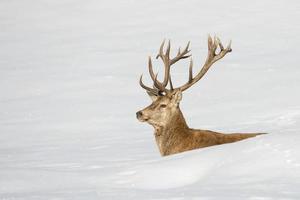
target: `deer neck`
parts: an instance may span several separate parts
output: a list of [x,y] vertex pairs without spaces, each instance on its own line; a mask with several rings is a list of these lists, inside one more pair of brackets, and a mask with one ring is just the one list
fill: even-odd
[[171,119],[163,126],[154,126],[155,130],[155,136],[156,142],[162,155],[166,155],[169,153],[166,151],[169,151],[173,149],[171,148],[181,143],[183,138],[184,138],[188,135],[189,129],[189,128],[180,109],[178,107],[178,109]]

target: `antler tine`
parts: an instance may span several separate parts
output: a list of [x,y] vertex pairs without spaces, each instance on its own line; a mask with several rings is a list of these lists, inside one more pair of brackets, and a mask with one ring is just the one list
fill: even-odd
[[224,50],[224,47],[220,39],[217,37],[217,42],[218,40],[219,46],[221,51]]
[[[193,62],[191,59],[190,63],[189,74],[189,79],[187,83],[180,87],[179,87],[175,89],[179,89],[182,91],[186,90],[202,78],[212,65],[217,61],[221,59],[228,53],[232,51],[231,46],[231,40],[229,43],[227,47],[225,48],[224,49],[223,45],[218,37],[215,36],[213,40],[209,34],[208,39],[208,54],[205,63],[199,73],[194,77],[193,78],[192,71]],[[216,51],[219,46],[220,49],[220,51],[217,55]]]
[[213,41],[210,35],[208,35],[208,51],[209,49],[208,53],[210,53],[210,49],[211,50],[213,45]]
[[166,52],[166,58],[169,58],[171,45],[170,43],[170,39],[168,42],[168,44]]
[[189,81],[187,82],[191,82],[193,77],[193,62],[192,57],[190,61],[189,72]]
[[187,53],[191,51],[188,49],[190,44],[190,42],[189,40],[186,46],[186,47],[183,52],[186,52]]
[[171,78],[171,75],[169,73],[169,80],[170,86],[170,90],[173,91],[174,89]]
[[151,94],[158,95],[159,93],[159,91],[157,89],[151,88],[143,84],[142,79],[143,75],[141,75],[140,78],[139,82],[140,86],[148,92],[153,93]]
[[232,52],[231,46],[232,40],[230,40],[229,43],[226,48],[228,52]]
[[171,45],[170,44],[170,40],[168,41],[167,50],[166,48],[166,53],[164,53],[164,49],[165,39],[164,39],[159,49],[159,52],[157,56],[156,55],[156,59],[161,58],[164,64],[165,69],[165,73],[163,82],[159,84],[161,84],[164,88],[168,84],[168,80],[169,76],[170,66],[169,62],[170,58],[169,59]]
[[159,73],[157,73],[154,80],[154,86],[158,89],[159,89],[160,92],[165,92],[166,90],[165,86],[162,84],[157,80],[158,74]]
[[161,57],[163,54],[163,50],[165,42],[165,38],[161,44],[158,55],[157,54],[156,59],[158,59],[159,57],[163,58]]
[[153,70],[152,61],[150,56],[149,55],[148,62],[148,67],[149,73],[151,77],[152,80],[155,81],[155,76]]

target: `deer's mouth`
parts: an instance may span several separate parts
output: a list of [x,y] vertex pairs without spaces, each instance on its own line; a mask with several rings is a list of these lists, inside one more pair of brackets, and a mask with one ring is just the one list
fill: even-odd
[[141,122],[146,122],[150,119],[149,118],[141,117],[136,118]]

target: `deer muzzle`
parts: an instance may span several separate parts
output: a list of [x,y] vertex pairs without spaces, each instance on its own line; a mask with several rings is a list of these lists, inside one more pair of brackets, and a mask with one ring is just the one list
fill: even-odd
[[142,111],[138,111],[136,114],[137,119],[142,122],[147,121],[147,117],[144,116]]

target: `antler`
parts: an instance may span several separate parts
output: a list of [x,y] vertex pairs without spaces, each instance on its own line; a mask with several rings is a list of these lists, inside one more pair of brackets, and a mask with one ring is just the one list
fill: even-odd
[[[149,73],[153,82],[153,88],[147,86],[143,84],[141,75],[140,79],[140,83],[141,87],[145,89],[148,92],[155,95],[162,95],[163,93],[167,93],[173,90],[177,90],[178,89],[182,91],[186,90],[202,78],[212,65],[217,61],[221,59],[228,53],[232,51],[231,46],[231,41],[225,49],[223,45],[218,37],[214,37],[213,40],[210,35],[208,38],[208,55],[204,65],[198,74],[194,78],[192,70],[193,64],[192,58],[190,61],[189,70],[189,78],[188,82],[183,85],[179,87],[174,89],[171,79],[170,70],[171,65],[182,59],[188,58],[192,54],[186,55],[190,52],[189,47],[190,43],[189,41],[185,48],[181,53],[180,47],[177,54],[173,59],[170,59],[170,50],[171,46],[169,40],[165,54],[163,50],[164,49],[165,39],[161,44],[158,55],[157,54],[156,59],[161,58],[164,64],[164,79],[162,83],[156,79],[158,74],[154,75],[151,57],[149,57],[148,61],[148,65]],[[170,86],[170,89],[165,89],[169,82]],[[219,46],[220,51],[219,53],[215,53]]]
[[[165,39],[161,44],[158,55],[157,54],[156,59],[161,58],[164,64],[164,78],[163,82],[159,82],[157,79],[157,74],[155,75],[153,71],[152,61],[150,56],[149,55],[148,62],[148,67],[150,76],[153,81],[153,88],[144,85],[142,81],[142,75],[140,78],[140,83],[141,87],[145,89],[149,92],[156,95],[160,95],[165,92],[166,93],[173,89],[173,86],[171,80],[170,69],[171,65],[172,65],[181,59],[184,59],[189,57],[192,55],[186,55],[191,51],[187,48],[189,48],[189,41],[188,43],[184,50],[181,53],[180,47],[177,54],[174,58],[170,59],[170,50],[171,46],[170,43],[170,39],[168,42],[167,48],[164,54],[164,49]],[[166,87],[169,81],[170,83],[170,90],[166,89]]]
[[[182,91],[186,90],[187,89],[200,80],[214,63],[219,60],[223,58],[226,54],[232,51],[231,46],[231,40],[229,43],[226,48],[225,48],[218,37],[214,37],[214,39],[213,40],[209,34],[208,39],[208,54],[204,65],[198,74],[194,77],[192,71],[193,63],[192,59],[190,60],[189,75],[189,79],[187,83],[175,89],[179,89]],[[219,53],[215,53],[218,48],[219,47],[220,48],[220,52]]]

